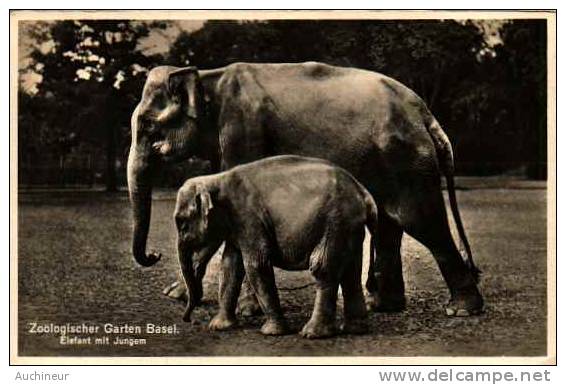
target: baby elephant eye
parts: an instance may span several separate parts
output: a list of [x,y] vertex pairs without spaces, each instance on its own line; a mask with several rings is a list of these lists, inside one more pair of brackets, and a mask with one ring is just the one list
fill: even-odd
[[177,230],[182,233],[187,231],[188,229],[188,224],[186,220],[179,220],[176,222],[177,228]]

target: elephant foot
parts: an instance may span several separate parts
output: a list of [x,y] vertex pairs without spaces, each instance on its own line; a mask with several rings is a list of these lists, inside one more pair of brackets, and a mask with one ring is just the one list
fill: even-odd
[[380,297],[377,293],[372,293],[370,292],[367,299],[368,309],[369,311],[386,313],[390,313],[401,312],[406,310],[406,300],[404,296],[399,297],[395,298],[384,298]]
[[464,317],[481,314],[483,311],[483,298],[478,294],[476,295],[460,296],[456,296],[452,298],[446,306],[445,311],[447,316]]
[[334,322],[324,322],[310,319],[304,326],[300,333],[301,336],[305,338],[312,339],[326,338],[331,337],[337,334],[338,330]]
[[239,300],[237,312],[241,315],[247,317],[257,315],[261,315],[262,313],[261,307],[259,305],[255,296],[247,296],[249,297],[244,297]]
[[188,301],[188,297],[185,285],[177,281],[169,285],[163,290],[163,294],[167,296],[172,299],[180,301],[185,303]]
[[229,317],[226,315],[220,313],[213,317],[208,326],[209,330],[214,331],[220,331],[232,329],[237,325],[237,320],[233,317]]
[[283,319],[267,319],[261,328],[261,333],[265,335],[269,335],[273,336],[284,335],[289,333],[289,329],[286,323]]
[[367,319],[354,319],[352,320],[345,320],[344,324],[343,324],[341,329],[342,333],[347,334],[363,334],[367,333],[369,329]]

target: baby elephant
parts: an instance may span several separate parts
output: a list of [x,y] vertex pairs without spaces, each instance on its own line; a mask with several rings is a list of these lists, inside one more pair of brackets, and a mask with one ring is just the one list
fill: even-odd
[[289,332],[281,309],[274,277],[273,266],[288,270],[310,270],[316,281],[316,297],[312,316],[300,333],[306,338],[322,338],[336,334],[336,305],[338,286],[341,285],[344,300],[344,324],[342,330],[347,333],[363,333],[366,329],[366,310],[361,283],[361,271],[365,224],[375,238],[377,227],[377,208],[371,194],[346,171],[322,160],[295,156],[277,156],[242,165],[221,173],[189,179],[178,192],[175,216],[178,233],[178,249],[181,268],[190,295],[183,320],[189,321],[191,312],[200,302],[202,295],[202,281],[207,263],[223,241],[237,252],[225,253],[222,261],[219,297],[220,310],[208,327],[213,330],[228,329],[236,324],[235,311],[240,289],[245,272],[267,318],[260,331],[267,335],[280,335]]

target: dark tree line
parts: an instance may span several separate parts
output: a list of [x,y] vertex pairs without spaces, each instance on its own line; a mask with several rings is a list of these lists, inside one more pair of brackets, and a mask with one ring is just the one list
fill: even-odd
[[39,161],[45,153],[61,154],[88,149],[106,160],[105,177],[108,188],[113,189],[123,181],[116,181],[116,170],[122,171],[129,143],[129,117],[140,95],[147,69],[160,64],[195,65],[201,68],[217,68],[237,61],[260,62],[295,62],[315,60],[337,65],[358,67],[378,71],[397,79],[416,91],[427,103],[450,137],[456,153],[457,169],[460,173],[482,175],[521,171],[532,178],[544,179],[546,175],[546,23],[539,20],[518,20],[504,23],[499,29],[500,41],[494,45],[488,45],[480,23],[430,20],[346,21],[319,20],[293,21],[272,21],[207,21],[201,29],[179,34],[163,55],[147,55],[140,44],[152,31],[166,28],[168,23],[120,21],[68,21],[36,26],[30,33],[37,42],[52,40],[55,47],[47,52],[38,45],[31,55],[31,67],[44,77],[34,96],[20,91],[19,114],[20,155]]

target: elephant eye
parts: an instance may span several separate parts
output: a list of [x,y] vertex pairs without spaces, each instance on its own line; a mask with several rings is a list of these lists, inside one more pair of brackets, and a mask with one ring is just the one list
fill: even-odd
[[152,105],[153,105],[155,109],[161,110],[166,108],[167,104],[164,95],[161,93],[157,93],[154,97],[152,101]]

